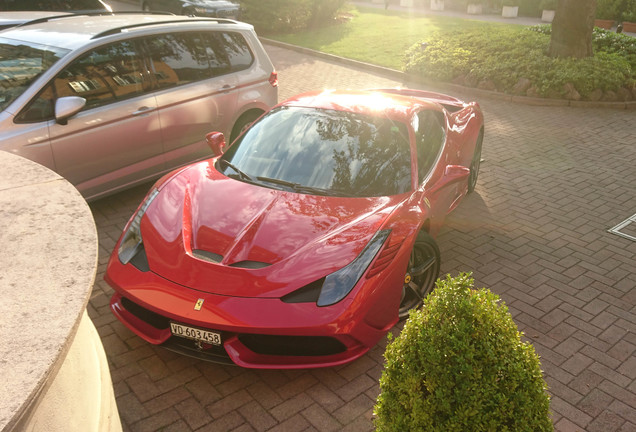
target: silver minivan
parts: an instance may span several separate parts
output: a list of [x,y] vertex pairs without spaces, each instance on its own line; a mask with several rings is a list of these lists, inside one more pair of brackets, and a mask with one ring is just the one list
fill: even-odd
[[248,124],[277,102],[277,75],[251,25],[230,20],[166,15],[116,13],[111,15],[72,15],[34,22],[0,32],[0,149],[26,157],[52,169],[74,184],[86,199],[94,199],[152,179],[184,164],[212,156],[204,138],[209,131],[221,131],[233,141]]

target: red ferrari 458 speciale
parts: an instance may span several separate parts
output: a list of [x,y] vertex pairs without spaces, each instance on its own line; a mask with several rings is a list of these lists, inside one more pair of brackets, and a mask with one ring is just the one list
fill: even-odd
[[324,91],[298,95],[274,107],[243,132],[226,150],[222,133],[211,133],[206,137],[215,157],[177,170],[156,182],[127,225],[110,258],[105,278],[116,291],[111,300],[112,312],[129,328],[146,341],[198,358],[253,368],[311,368],[344,364],[362,356],[433,289],[440,270],[440,253],[434,239],[446,216],[476,184],[480,163],[484,120],[479,105],[437,93],[404,89],[379,89],[362,91]]

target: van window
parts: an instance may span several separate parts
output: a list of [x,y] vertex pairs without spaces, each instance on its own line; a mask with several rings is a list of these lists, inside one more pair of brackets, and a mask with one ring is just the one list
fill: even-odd
[[150,84],[142,66],[143,61],[136,52],[134,41],[123,41],[104,46],[91,51],[81,56],[61,71],[43,91],[21,112],[15,121],[26,122],[41,121],[54,117],[53,108],[55,99],[67,96],[78,96],[86,99],[86,105],[84,109],[89,109],[140,95],[150,88]]
[[8,39],[0,39],[0,112],[8,106],[26,90],[38,77],[44,73],[69,51],[64,49]]
[[151,59],[151,69],[158,87],[165,88],[177,85],[182,85],[209,78],[211,74],[209,61],[205,43],[200,34],[192,32],[162,35],[145,39]]
[[208,41],[209,50],[208,50],[212,67],[216,75],[244,70],[250,67],[254,59],[252,54],[246,41],[242,35],[238,33],[218,32],[211,32],[206,34]]
[[158,37],[147,38],[146,42],[152,63],[152,70],[158,88],[167,88],[173,86],[186,84],[225,74],[247,69],[253,63],[254,58],[245,39],[240,33],[228,32],[207,32],[201,33],[189,32],[162,35]]
[[65,96],[83,96],[87,101],[86,107],[90,108],[125,99],[142,94],[149,84],[143,73],[142,60],[137,53],[133,41],[123,41],[99,48],[84,55],[63,70],[56,78],[53,83],[55,92],[58,98]]

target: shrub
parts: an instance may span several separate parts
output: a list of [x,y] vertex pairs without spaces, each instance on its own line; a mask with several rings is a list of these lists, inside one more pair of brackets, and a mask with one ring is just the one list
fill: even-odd
[[252,24],[259,33],[267,34],[293,32],[330,23],[347,0],[270,0],[266,1],[258,0],[241,0],[241,19]]
[[601,19],[607,19],[619,21],[626,20],[624,16],[631,16],[632,14],[636,14],[636,0],[597,0],[596,18]]
[[550,25],[532,26],[529,31],[510,27],[492,25],[485,28],[453,33],[440,33],[414,45],[406,51],[404,70],[408,73],[440,81],[457,82],[473,87],[484,81],[491,82],[499,92],[512,93],[517,82],[523,78],[530,80],[538,93],[545,97],[561,97],[565,94],[564,84],[572,84],[584,99],[588,98],[595,89],[618,91],[621,87],[632,88],[636,80],[636,39],[595,28],[593,35],[594,57],[579,60],[550,58],[546,54],[550,41]]
[[485,289],[473,290],[473,280],[469,274],[461,274],[457,277],[438,281],[436,290],[425,300],[423,308],[412,312],[400,335],[387,346],[385,369],[380,380],[381,391],[374,409],[377,432],[400,431],[460,432],[467,431],[528,432],[553,431],[553,426],[549,414],[549,401],[538,358],[531,344],[520,341],[520,334],[505,305],[499,303],[499,297]]
[[557,0],[541,0],[539,7],[540,10],[556,10],[557,4]]
[[618,0],[598,0],[596,9],[595,18],[600,19],[616,20],[618,13],[616,4]]

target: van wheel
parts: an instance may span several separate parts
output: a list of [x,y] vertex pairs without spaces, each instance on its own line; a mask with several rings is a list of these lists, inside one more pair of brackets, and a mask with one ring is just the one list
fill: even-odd
[[251,111],[244,114],[237,120],[232,130],[230,139],[230,143],[234,142],[236,138],[242,134],[262,113],[262,112]]

